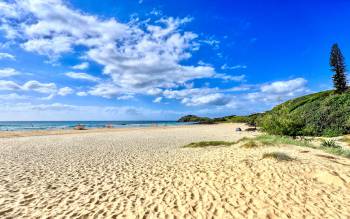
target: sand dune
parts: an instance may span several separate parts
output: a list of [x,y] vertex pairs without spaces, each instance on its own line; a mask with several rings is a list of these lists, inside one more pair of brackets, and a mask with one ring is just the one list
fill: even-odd
[[[0,139],[0,217],[27,218],[43,217],[122,218],[307,218],[350,218],[350,159],[331,157],[320,151],[293,146],[267,147],[252,149],[244,149],[237,146],[200,148],[180,148],[191,142],[206,140],[234,140],[254,134],[248,133],[234,133],[236,125],[228,124],[219,125],[132,129],[125,131],[91,132],[66,135],[34,136]],[[270,159],[262,159],[262,153],[273,151],[283,152],[296,159],[292,161],[280,162]]]

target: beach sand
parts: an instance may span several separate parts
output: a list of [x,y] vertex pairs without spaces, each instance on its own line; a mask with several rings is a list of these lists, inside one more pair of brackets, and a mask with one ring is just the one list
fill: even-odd
[[[350,218],[350,160],[345,158],[330,156],[321,151],[294,146],[263,147],[251,149],[243,149],[236,145],[228,147],[182,148],[183,145],[193,142],[208,140],[223,140],[232,141],[243,137],[256,135],[258,133],[238,132],[233,131],[242,124],[220,124],[218,125],[200,125],[176,127],[161,127],[116,129],[110,130],[69,131],[46,134],[42,132],[39,136],[31,136],[27,132],[24,137],[4,136],[0,140],[0,218],[34,218],[38,217],[97,218],[283,218]],[[262,159],[263,152],[285,152],[296,160],[282,162],[271,159]]]

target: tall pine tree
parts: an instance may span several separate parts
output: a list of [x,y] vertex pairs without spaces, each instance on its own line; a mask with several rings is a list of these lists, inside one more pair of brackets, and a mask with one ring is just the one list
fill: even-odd
[[334,73],[334,75],[332,76],[335,89],[337,93],[342,93],[346,91],[347,89],[346,70],[346,66],[344,60],[344,58],[338,46],[338,44],[334,44],[331,51],[330,58],[330,63],[331,69]]

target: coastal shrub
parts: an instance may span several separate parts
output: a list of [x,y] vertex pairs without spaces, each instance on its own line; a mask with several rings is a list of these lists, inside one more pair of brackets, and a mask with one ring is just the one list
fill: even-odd
[[262,157],[263,159],[267,158],[271,158],[276,160],[279,161],[290,161],[294,159],[292,158],[286,154],[281,152],[271,152],[269,153],[264,153]]
[[325,91],[297,98],[286,102],[277,106],[263,116],[258,121],[258,125],[262,127],[263,130],[271,134],[294,136],[323,136],[332,137],[350,133],[350,92],[346,92],[341,94],[337,94],[332,91]]

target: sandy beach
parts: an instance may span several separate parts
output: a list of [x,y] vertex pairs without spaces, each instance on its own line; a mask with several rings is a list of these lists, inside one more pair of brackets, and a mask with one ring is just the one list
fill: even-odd
[[[240,124],[220,124],[218,125],[202,125],[175,127],[159,127],[118,129],[114,130],[66,131],[68,133],[32,134],[1,135],[0,144],[0,218],[7,218],[139,218],[350,218],[350,160],[332,155],[327,157],[324,152],[307,148],[286,145],[245,149],[235,145],[228,147],[221,146],[202,148],[181,148],[187,143],[209,140],[217,140],[234,141],[246,136],[251,137],[260,133],[234,132],[236,126],[245,127]],[[262,159],[263,152],[285,152],[296,160],[282,162],[271,159]]]

